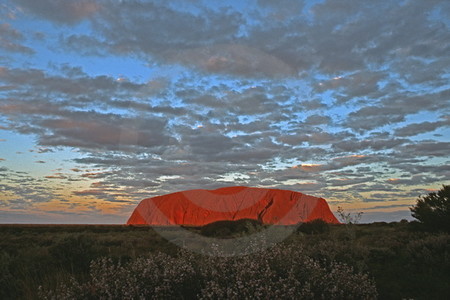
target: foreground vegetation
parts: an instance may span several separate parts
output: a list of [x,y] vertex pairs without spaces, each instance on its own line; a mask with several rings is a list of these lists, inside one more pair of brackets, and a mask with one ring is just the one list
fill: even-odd
[[[77,298],[137,298],[141,295],[146,297],[199,298],[238,298],[243,295],[260,295],[264,298],[287,298],[300,294],[306,299],[316,298],[391,299],[445,299],[450,293],[450,237],[448,233],[430,233],[419,229],[416,223],[401,222],[397,223],[384,223],[326,226],[319,224],[300,227],[281,243],[272,248],[242,256],[232,257],[209,256],[198,254],[207,245],[186,235],[186,231],[180,228],[154,228],[143,226],[126,226],[76,225],[66,226],[0,225],[0,299]],[[251,222],[242,222],[238,224],[214,224],[204,228],[189,228],[190,232],[223,238],[243,236],[253,232],[264,232],[265,226]],[[182,251],[175,245],[180,238],[189,249],[199,250],[194,252]]]

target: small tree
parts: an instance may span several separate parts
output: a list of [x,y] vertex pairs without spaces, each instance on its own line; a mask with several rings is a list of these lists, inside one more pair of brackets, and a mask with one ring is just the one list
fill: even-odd
[[356,231],[355,224],[359,224],[363,214],[363,212],[360,212],[353,214],[345,212],[343,208],[339,206],[338,205],[337,213],[338,217],[343,224],[345,224],[347,239],[354,242],[356,239]]
[[342,207],[338,206],[337,213],[339,218],[342,223],[347,224],[359,224],[363,214],[363,212],[354,213],[353,217],[351,213],[346,213]]
[[419,197],[415,206],[410,209],[413,217],[420,221],[426,227],[431,230],[441,231],[445,231],[450,232],[450,185],[443,185],[443,188],[436,192],[430,192],[427,196],[423,196]]

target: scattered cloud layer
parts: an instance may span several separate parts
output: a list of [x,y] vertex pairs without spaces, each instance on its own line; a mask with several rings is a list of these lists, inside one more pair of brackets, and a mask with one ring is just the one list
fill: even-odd
[[[53,164],[55,159],[63,165],[59,170],[21,174],[13,167],[11,154],[0,152],[1,189],[7,195],[0,199],[4,209],[30,209],[44,202],[74,204],[76,199],[87,199],[93,212],[100,208],[98,203],[114,204],[115,213],[127,213],[136,201],[149,196],[191,188],[213,188],[232,184],[286,188],[327,197],[331,203],[375,203],[400,208],[414,200],[420,192],[445,184],[450,174],[450,86],[449,82],[450,58],[450,7],[446,1],[286,1],[247,1],[240,3],[229,1],[54,1],[8,0],[0,8],[0,98],[0,131],[31,136],[36,143],[32,163],[41,169]],[[77,152],[74,157],[57,157],[62,148]],[[2,144],[15,142],[8,137]]]

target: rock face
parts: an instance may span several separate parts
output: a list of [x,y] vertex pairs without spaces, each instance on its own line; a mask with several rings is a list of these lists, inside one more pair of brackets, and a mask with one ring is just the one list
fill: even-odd
[[321,219],[329,223],[340,223],[331,211],[325,199],[315,197],[292,191],[287,190],[256,188],[238,186],[210,190],[196,189],[159,196],[142,200],[133,212],[126,224],[173,225],[202,226],[214,222],[224,220],[254,219],[266,224],[292,225],[317,219]]

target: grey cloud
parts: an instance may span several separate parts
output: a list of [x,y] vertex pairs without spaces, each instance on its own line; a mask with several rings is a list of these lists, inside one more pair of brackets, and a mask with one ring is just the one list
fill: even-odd
[[308,126],[299,126],[299,128],[295,130],[298,133],[291,134],[287,134],[279,137],[278,140],[283,143],[293,146],[300,145],[304,143],[311,145],[319,145],[332,144],[337,143],[342,140],[349,137],[349,134],[346,132],[330,133],[323,130],[319,128],[311,128]]
[[88,56],[100,56],[98,57],[106,56],[108,52],[108,49],[112,47],[107,41],[98,39],[99,38],[87,35],[71,34],[66,36],[60,37],[61,43],[64,47],[69,49],[72,51]]
[[450,116],[445,116],[442,121],[429,122],[429,121],[424,122],[420,123],[415,123],[409,124],[401,128],[396,129],[395,134],[399,136],[412,136],[417,135],[422,133],[431,132],[441,127],[448,126],[450,126]]
[[431,157],[447,157],[450,150],[450,142],[425,141],[421,141],[419,142],[413,143],[403,146],[398,149],[402,155],[402,156],[407,157],[416,157],[420,156]]
[[[50,190],[43,185],[44,180],[38,179],[21,172],[15,172],[7,168],[0,168],[0,175],[4,171],[6,176],[2,179],[2,183],[0,185],[0,190],[2,191],[4,201],[0,202],[0,206],[5,206],[11,209],[27,209],[34,206],[36,203],[46,202],[60,198],[56,190]],[[54,176],[60,175],[59,173]]]
[[371,149],[372,150],[378,151],[387,149],[391,149],[409,142],[409,139],[393,138],[395,137],[387,138],[376,138],[370,137],[366,139],[359,139],[355,138],[345,139],[337,142],[333,144],[333,148],[338,149],[342,151],[358,151]]
[[[200,186],[213,187],[230,184],[218,181],[232,175],[241,184],[282,186],[293,189],[317,191],[327,195],[359,197],[361,192],[393,190],[400,193],[411,184],[429,184],[448,178],[448,168],[425,168],[429,157],[448,157],[449,143],[432,140],[415,141],[405,138],[446,126],[447,118],[412,124],[408,118],[427,111],[437,115],[448,115],[449,98],[446,80],[450,62],[447,58],[450,32],[448,26],[435,22],[433,15],[445,1],[424,1],[382,2],[375,5],[370,1],[323,1],[318,4],[295,3],[295,10],[290,1],[273,3],[259,1],[262,6],[245,13],[233,6],[213,10],[202,4],[190,4],[196,9],[183,11],[176,3],[131,1],[76,1],[71,4],[48,0],[38,4],[23,0],[21,4],[26,10],[64,26],[57,41],[84,55],[127,56],[152,65],[156,72],[177,73],[174,77],[147,84],[104,76],[90,76],[81,69],[70,65],[53,67],[51,72],[33,69],[0,68],[1,93],[6,96],[0,105],[2,129],[35,134],[37,142],[50,148],[64,146],[80,148],[85,157],[75,160],[81,165],[100,166],[109,171],[84,171],[85,177],[64,174],[65,180],[92,179],[117,185],[139,196]],[[93,186],[84,193],[101,190],[97,196],[108,201],[122,201],[117,190]],[[390,176],[401,173],[403,185],[383,181]],[[92,33],[81,34],[74,25],[82,21]],[[17,41],[26,34],[9,30],[10,40]],[[286,180],[308,182],[287,186]],[[388,134],[386,124],[397,130]],[[180,176],[164,180],[164,176]],[[298,168],[283,167],[298,164]]]
[[394,187],[390,184],[385,182],[376,182],[374,183],[367,183],[359,184],[352,186],[352,189],[357,191],[361,193],[362,192],[392,192],[399,192],[403,191],[399,188]]
[[189,146],[194,154],[205,155],[218,154],[224,151],[230,150],[237,145],[231,138],[215,133],[194,133],[190,136],[184,136],[183,144]]
[[111,77],[103,75],[91,77],[81,71],[76,72],[71,72],[66,69],[62,69],[70,76],[61,76],[51,75],[39,69],[16,69],[4,67],[0,69],[0,80],[10,84],[16,89],[25,90],[32,87],[34,93],[39,92],[46,94],[59,94],[71,96],[72,103],[75,96],[84,96],[88,95],[95,99],[96,98],[105,99],[105,93],[111,94],[128,91],[129,92],[138,92],[145,88],[146,85],[127,82],[120,82]]
[[305,121],[305,124],[310,125],[317,125],[328,124],[331,122],[331,118],[329,116],[317,115],[310,115],[312,116],[308,116]]
[[[390,124],[401,122],[405,120],[405,115],[397,111],[393,113],[391,107],[367,106],[361,108],[355,112],[350,113],[348,118],[345,122],[345,125],[359,132],[374,129],[385,125]],[[419,110],[419,108],[416,109]]]
[[319,100],[315,99],[316,100],[304,100],[299,103],[300,105],[300,106],[309,111],[321,109],[326,109],[327,107],[328,106]]
[[2,23],[0,26],[0,49],[2,49],[9,52],[27,54],[34,54],[34,50],[28,47],[21,44],[24,39],[23,35],[17,30],[11,27],[11,25],[7,23]]
[[184,115],[188,113],[187,109],[182,107],[162,106],[153,106],[146,103],[128,100],[113,100],[108,103],[113,107],[128,109],[132,109],[141,112],[148,112],[157,114],[172,115]]
[[433,176],[433,177],[428,176],[420,174],[416,174],[418,175],[414,175],[409,178],[395,178],[387,180],[386,182],[390,184],[397,185],[406,185],[410,186],[424,184],[434,183],[439,182],[439,179]]
[[[114,115],[103,114],[92,112],[76,112],[63,111],[58,109],[52,110],[52,106],[32,107],[28,105],[22,106],[14,106],[14,113],[20,114],[20,118],[25,122],[23,125],[13,125],[12,128],[17,131],[23,133],[34,133],[39,135],[38,141],[40,145],[47,146],[64,146],[101,149],[119,149],[128,151],[136,147],[141,148],[151,148],[164,146],[176,143],[176,140],[167,133],[166,126],[166,122],[162,118],[152,117],[137,120]],[[0,110],[4,113],[11,113],[11,106],[0,107]],[[34,120],[34,124],[27,125],[33,118],[30,119],[30,114],[39,114]],[[48,119],[42,119],[42,115],[48,115]]]
[[411,84],[427,84],[438,87],[439,86],[445,85],[446,81],[444,77],[447,68],[450,63],[448,58],[443,58],[429,62],[425,60],[414,57],[404,58],[404,61],[398,61],[394,62],[394,68],[400,75],[404,80]]
[[393,163],[390,165],[392,165],[401,170],[408,173],[413,174],[420,174],[424,173],[433,174],[436,176],[440,177],[445,178],[450,176],[450,162],[448,161],[444,163],[439,165],[435,165],[431,164],[427,165],[413,164],[409,163],[397,164],[397,165]]
[[[206,116],[210,118],[216,118],[220,119],[231,118],[236,121],[240,116],[247,116],[254,117],[258,115],[270,115],[270,118],[279,117],[273,120],[279,122],[284,112],[282,105],[289,99],[284,98],[285,90],[283,94],[276,94],[277,90],[272,90],[271,86],[277,82],[273,82],[267,87],[254,86],[237,90],[231,86],[214,87],[218,92],[212,89],[204,91],[181,89],[176,95],[182,98],[184,103],[188,105],[197,105],[201,110],[205,111]],[[238,123],[234,121],[230,123]]]
[[368,182],[372,182],[374,179],[374,177],[363,177],[365,178],[347,179],[348,178],[336,179],[328,180],[327,183],[328,183],[332,186],[336,187],[337,186],[345,186],[363,183]]
[[317,173],[311,172],[307,169],[295,166],[293,167],[280,170],[271,171],[259,172],[257,178],[263,178],[276,185],[281,184],[288,180],[306,180],[315,181],[319,182],[324,181],[324,177]]
[[337,157],[331,160],[327,165],[326,169],[339,169],[344,168],[349,166],[353,166],[365,163],[371,163],[378,160],[377,159],[377,158],[373,156],[367,155],[348,155],[350,156]]
[[[393,71],[405,74],[412,72],[401,63],[411,56],[427,59],[442,57],[448,52],[450,35],[448,28],[429,17],[434,11],[442,11],[443,1],[382,2],[375,6],[369,1],[339,1],[326,1],[315,4],[301,2],[285,4],[270,5],[262,3],[247,14],[235,7],[229,6],[213,10],[202,4],[194,5],[196,9],[181,11],[174,5],[156,1],[146,2],[125,1],[111,2],[82,0],[69,3],[45,0],[38,4],[28,0],[17,0],[26,8],[38,15],[57,22],[73,23],[88,18],[95,35],[90,36],[65,35],[69,45],[76,45],[69,39],[74,39],[86,49],[95,52],[132,53],[165,62],[181,63],[211,72],[248,76],[289,76],[314,69],[333,75],[346,71],[356,71],[393,62]],[[380,78],[371,76],[371,72],[359,72],[361,79],[354,77],[352,86],[348,86],[348,93],[357,96],[375,92]],[[265,13],[266,7],[270,7],[272,13]]]
[[349,114],[347,119],[343,124],[357,131],[363,131],[370,130],[390,124],[393,124],[404,121],[406,116],[417,113],[421,111],[439,111],[447,108],[450,101],[450,89],[445,89],[437,92],[434,91],[427,94],[419,94],[419,95],[408,92],[401,94],[390,95],[380,101],[377,106],[373,105],[361,107],[356,111]]
[[285,77],[294,75],[294,70],[288,65],[280,59],[257,48],[250,47],[245,45],[233,44],[225,44],[221,45],[216,45],[205,48],[198,48],[179,51],[174,54],[168,53],[168,60],[194,66],[206,71],[214,73],[219,73],[232,74],[240,76],[255,77],[267,76],[272,77]]
[[[40,145],[53,146],[65,146],[89,148],[122,149],[158,147],[176,143],[176,140],[169,135],[166,128],[167,122],[160,114],[165,115],[169,114],[182,115],[185,111],[181,108],[177,108],[166,106],[156,106],[122,99],[146,90],[146,85],[123,82],[118,82],[107,76],[90,77],[79,70],[64,70],[75,77],[50,76],[40,70],[24,70],[1,68],[0,73],[0,79],[15,86],[12,92],[13,96],[4,101],[0,107],[0,113],[9,116],[9,128],[22,133],[33,133],[39,135],[38,141]],[[103,113],[92,110],[88,111],[74,111],[74,107],[84,108],[89,105],[93,105],[96,101],[104,107],[120,107],[126,110],[139,109],[139,116],[134,118],[122,116],[118,114]],[[46,100],[50,93],[59,93],[55,100]],[[112,100],[114,94],[117,99]]]
[[348,75],[336,76],[326,81],[322,81],[314,87],[319,92],[323,92],[329,90],[337,94],[338,103],[344,103],[355,98],[364,97],[372,97],[374,98],[379,95],[380,90],[379,87],[379,83],[383,80],[385,80],[388,74],[386,71],[361,71]]
[[43,0],[38,2],[30,0],[13,0],[22,7],[37,15],[59,23],[68,24],[73,24],[91,16],[101,9],[101,1],[87,0],[64,1],[56,0]]
[[80,196],[94,196],[105,195],[105,191],[101,190],[96,190],[93,189],[89,190],[75,191],[74,190],[73,195]]
[[[155,2],[132,2],[126,1],[119,4],[110,3],[100,11],[100,17],[93,20],[94,26],[105,38],[113,43],[111,47],[112,51],[120,53],[129,52],[138,52],[149,53],[156,56],[164,55],[165,51],[177,49],[187,49],[202,46],[208,43],[221,43],[231,41],[238,32],[240,24],[242,20],[239,14],[231,11],[223,10],[219,12],[212,11],[206,8],[202,8],[202,12],[196,15],[186,12],[182,12],[172,8],[168,5]],[[131,20],[128,15],[134,15]]]
[[76,119],[54,119],[45,120],[39,123],[43,127],[52,131],[51,135],[43,135],[39,140],[40,144],[47,146],[57,146],[61,145],[74,147],[91,148],[121,149],[125,150],[130,146],[134,146],[148,148],[170,144],[176,141],[165,133],[165,121],[155,118],[149,118],[137,121],[130,119],[126,119],[116,116],[97,114],[86,114],[80,113]]
[[287,184],[277,186],[277,188],[286,189],[297,191],[304,193],[314,193],[315,196],[319,196],[321,195],[317,192],[323,190],[326,186],[326,184],[322,182],[318,182],[312,181],[311,182],[303,183],[298,183],[289,185],[285,185]]

